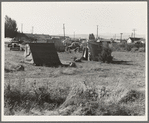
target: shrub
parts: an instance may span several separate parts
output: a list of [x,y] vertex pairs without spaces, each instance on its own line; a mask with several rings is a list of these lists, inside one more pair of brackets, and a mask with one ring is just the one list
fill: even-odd
[[[11,87],[10,84],[7,85],[4,91],[4,96],[5,108],[7,108],[10,113],[5,114],[8,115],[12,115],[16,113],[17,111],[21,110],[25,110],[26,113],[29,113],[33,108],[41,110],[48,109],[52,110],[60,105],[64,102],[66,97],[64,95],[65,92],[69,90],[57,89],[48,89],[44,86],[38,87],[35,82],[31,90],[23,90],[22,88],[22,92],[19,87]],[[13,109],[14,113],[11,112]],[[45,105],[46,103],[47,105],[47,106]],[[63,94],[63,98],[62,96]]]
[[101,52],[98,57],[98,60],[104,62],[108,62],[108,63],[112,62],[113,57],[111,56],[112,50],[108,47],[103,47]]
[[133,46],[134,45],[125,44],[125,51],[131,51],[131,50]]
[[131,52],[139,51],[138,50],[138,48],[134,47],[135,48],[131,48]]
[[144,46],[144,44],[138,42],[134,44],[135,47],[139,48]]
[[131,91],[128,91],[124,97],[123,96],[119,102],[120,103],[124,103],[133,102],[138,99],[140,99],[138,98],[142,95],[141,94],[139,91],[133,90],[129,90]]
[[145,52],[145,48],[142,47],[137,50],[140,52]]
[[112,46],[111,47],[112,51],[119,51],[120,48],[117,43],[113,43],[111,44]]
[[112,43],[111,49],[113,50],[111,51],[132,51],[133,48],[137,48],[138,49],[144,47],[145,49],[145,44],[139,43],[134,44],[134,43],[129,44],[125,43]]

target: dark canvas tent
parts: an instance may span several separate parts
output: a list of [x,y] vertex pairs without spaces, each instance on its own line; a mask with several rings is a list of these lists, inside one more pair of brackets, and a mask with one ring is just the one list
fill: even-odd
[[84,48],[83,52],[83,56],[84,60],[90,60],[88,59],[95,61],[99,60],[97,59],[99,54],[101,53],[102,49],[102,43],[101,42],[91,41],[90,40],[87,42],[87,46],[88,47]]
[[102,49],[102,43],[93,41],[89,41],[88,44],[89,49],[91,54],[91,58],[93,61],[97,61],[97,58],[100,53],[101,53]]
[[26,45],[24,55],[24,61],[25,63],[29,63],[37,65],[53,66],[57,66],[61,65],[61,62],[60,61],[54,45],[54,43],[30,43]]

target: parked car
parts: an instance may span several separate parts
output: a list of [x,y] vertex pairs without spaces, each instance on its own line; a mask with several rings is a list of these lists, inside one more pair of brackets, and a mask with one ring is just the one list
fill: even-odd
[[20,50],[20,47],[18,43],[11,43],[10,50]]
[[12,43],[19,43],[19,42],[13,39],[8,43],[8,47],[11,47],[12,45]]
[[12,42],[8,43],[8,47],[11,47],[12,44],[10,43]]

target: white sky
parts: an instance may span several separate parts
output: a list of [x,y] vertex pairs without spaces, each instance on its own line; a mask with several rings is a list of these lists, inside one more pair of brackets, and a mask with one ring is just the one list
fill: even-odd
[[18,30],[21,30],[21,23],[23,23],[23,32],[30,33],[32,29],[32,26],[34,26],[34,33],[45,34],[63,34],[63,23],[65,23],[65,25],[66,31],[65,29],[66,34],[73,34],[75,31],[75,34],[88,34],[92,33],[96,34],[97,26],[98,24],[99,30],[99,34],[102,33],[132,33],[132,29],[137,29],[136,33],[139,34],[146,34],[147,22],[147,2],[91,2],[2,2],[2,6],[3,18],[7,15],[13,19],[17,21]]

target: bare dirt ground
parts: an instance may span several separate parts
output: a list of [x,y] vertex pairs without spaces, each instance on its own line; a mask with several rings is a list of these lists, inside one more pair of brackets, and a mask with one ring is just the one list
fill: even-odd
[[[8,47],[5,47],[5,80],[4,84],[6,89],[10,83],[11,89],[16,88],[20,89],[24,91],[31,91],[34,83],[36,82],[36,88],[42,87],[46,88],[50,94],[50,98],[60,98],[62,99],[58,105],[51,109],[47,107],[50,107],[49,102],[45,108],[38,110],[32,106],[29,111],[25,112],[26,108],[22,108],[18,110],[13,111],[13,113],[10,113],[9,106],[5,106],[5,115],[65,115],[83,115],[83,113],[81,114],[79,109],[74,110],[74,109],[70,111],[69,106],[65,106],[62,111],[59,109],[61,105],[68,100],[68,95],[70,95],[71,90],[74,85],[80,85],[80,83],[84,82],[92,88],[96,89],[96,92],[99,96],[101,88],[105,87],[108,93],[104,100],[104,105],[107,105],[109,109],[107,112],[111,110],[110,113],[102,113],[106,111],[104,110],[102,111],[99,104],[95,114],[96,115],[125,115],[122,111],[118,111],[121,113],[111,113],[117,108],[111,109],[111,105],[114,107],[120,107],[119,109],[123,110],[127,110],[126,116],[127,115],[145,115],[145,56],[145,52],[114,52],[112,53],[115,62],[110,64],[91,61],[83,61],[80,63],[76,63],[77,67],[76,68],[66,67],[60,67],[56,68],[52,67],[41,67],[23,63],[23,51],[10,51]],[[67,61],[73,61],[73,56],[81,57],[81,53],[77,53],[71,52],[73,53],[60,52],[62,53],[58,53],[59,57],[62,62]],[[10,71],[19,65],[23,65],[25,69],[22,71]],[[139,94],[139,97],[134,96],[134,98],[131,94],[132,91],[135,94]],[[101,104],[101,100],[100,99],[96,101]],[[131,97],[128,97],[129,93]],[[128,111],[127,109],[132,110]],[[129,98],[133,97],[133,99]]]

